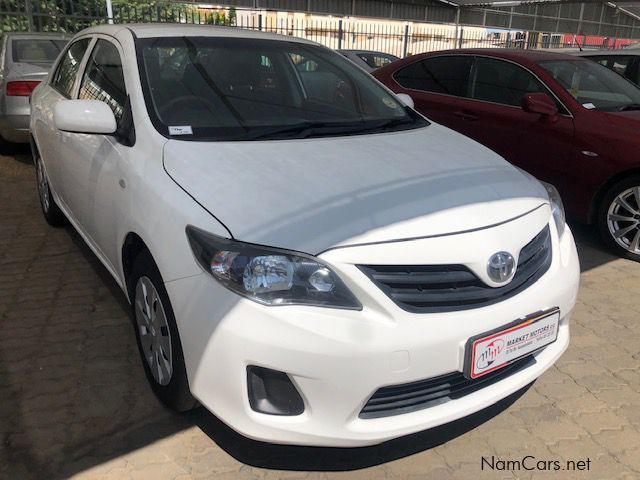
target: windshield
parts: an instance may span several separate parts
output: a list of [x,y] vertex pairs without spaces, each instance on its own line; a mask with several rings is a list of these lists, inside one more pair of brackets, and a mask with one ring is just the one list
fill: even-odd
[[640,109],[640,89],[636,86],[608,68],[591,61],[570,60],[540,61],[540,65],[552,75],[584,108],[605,111],[619,111]]
[[42,63],[49,64],[53,63],[67,43],[67,40],[55,39],[24,39],[18,40],[14,39],[12,42],[12,61],[15,63]]
[[246,140],[348,135],[414,128],[429,124],[426,120],[404,106],[374,80],[341,56],[323,47],[280,40],[210,37],[164,37],[137,40],[138,55],[147,108],[156,127],[163,135],[186,140]]

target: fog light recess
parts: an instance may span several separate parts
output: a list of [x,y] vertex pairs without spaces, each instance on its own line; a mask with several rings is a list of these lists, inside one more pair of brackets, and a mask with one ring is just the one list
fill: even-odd
[[248,393],[250,406],[254,411],[266,414],[285,416],[301,415],[304,411],[304,402],[296,388],[286,373],[262,367],[252,366],[247,366]]

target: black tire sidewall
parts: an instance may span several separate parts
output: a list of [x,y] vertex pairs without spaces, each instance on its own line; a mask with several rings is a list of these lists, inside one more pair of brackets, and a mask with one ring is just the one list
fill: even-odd
[[640,261],[640,254],[634,254],[628,251],[617,243],[610,233],[607,222],[608,211],[611,204],[618,194],[627,189],[636,186],[640,186],[640,176],[631,176],[616,183],[605,193],[600,204],[597,214],[596,222],[601,238],[608,248],[615,252],[618,256],[636,261]]
[[[163,404],[175,411],[182,412],[190,410],[196,407],[198,403],[190,393],[183,352],[173,309],[157,265],[148,251],[143,251],[134,260],[131,274],[128,280],[128,288],[131,305],[132,318],[135,330],[137,343],[141,361],[150,385],[154,393]],[[143,276],[147,277],[153,284],[160,297],[170,332],[172,353],[172,374],[170,382],[165,386],[161,385],[155,380],[144,355],[135,313],[135,293],[138,280]]]
[[38,180],[38,162],[42,163],[42,159],[38,156],[34,156],[35,164],[36,183],[38,194],[38,200],[44,217],[48,224],[55,227],[65,226],[66,222],[66,218],[64,214],[58,206],[53,197],[49,183],[49,179],[43,166],[43,175],[47,176],[47,186],[49,202],[49,208],[46,209],[42,202],[40,194],[40,184]]

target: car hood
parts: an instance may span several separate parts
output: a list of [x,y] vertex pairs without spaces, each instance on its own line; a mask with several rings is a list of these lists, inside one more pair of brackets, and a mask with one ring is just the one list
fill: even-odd
[[629,126],[633,128],[637,128],[640,124],[640,110],[630,110],[632,111],[614,112],[608,112],[609,119],[611,120],[613,124],[620,126]]
[[381,134],[312,139],[239,142],[200,142],[169,140],[164,147],[164,167],[171,178],[226,226],[236,240],[285,248],[316,254],[332,247],[447,234],[488,227],[521,216],[548,202],[546,191],[539,182],[509,164],[496,154],[477,143],[440,125],[433,124],[428,127],[414,130]]

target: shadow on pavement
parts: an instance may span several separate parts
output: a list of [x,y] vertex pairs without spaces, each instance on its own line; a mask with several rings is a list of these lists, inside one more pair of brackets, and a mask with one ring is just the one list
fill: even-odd
[[585,272],[602,265],[618,259],[619,257],[614,254],[605,246],[600,237],[595,226],[574,223],[570,223],[570,227],[574,236],[580,261],[581,272]]
[[30,149],[29,144],[25,143],[26,144],[8,143],[0,143],[0,155],[11,156],[15,158],[16,160],[23,161],[25,156],[28,156],[30,161]]

